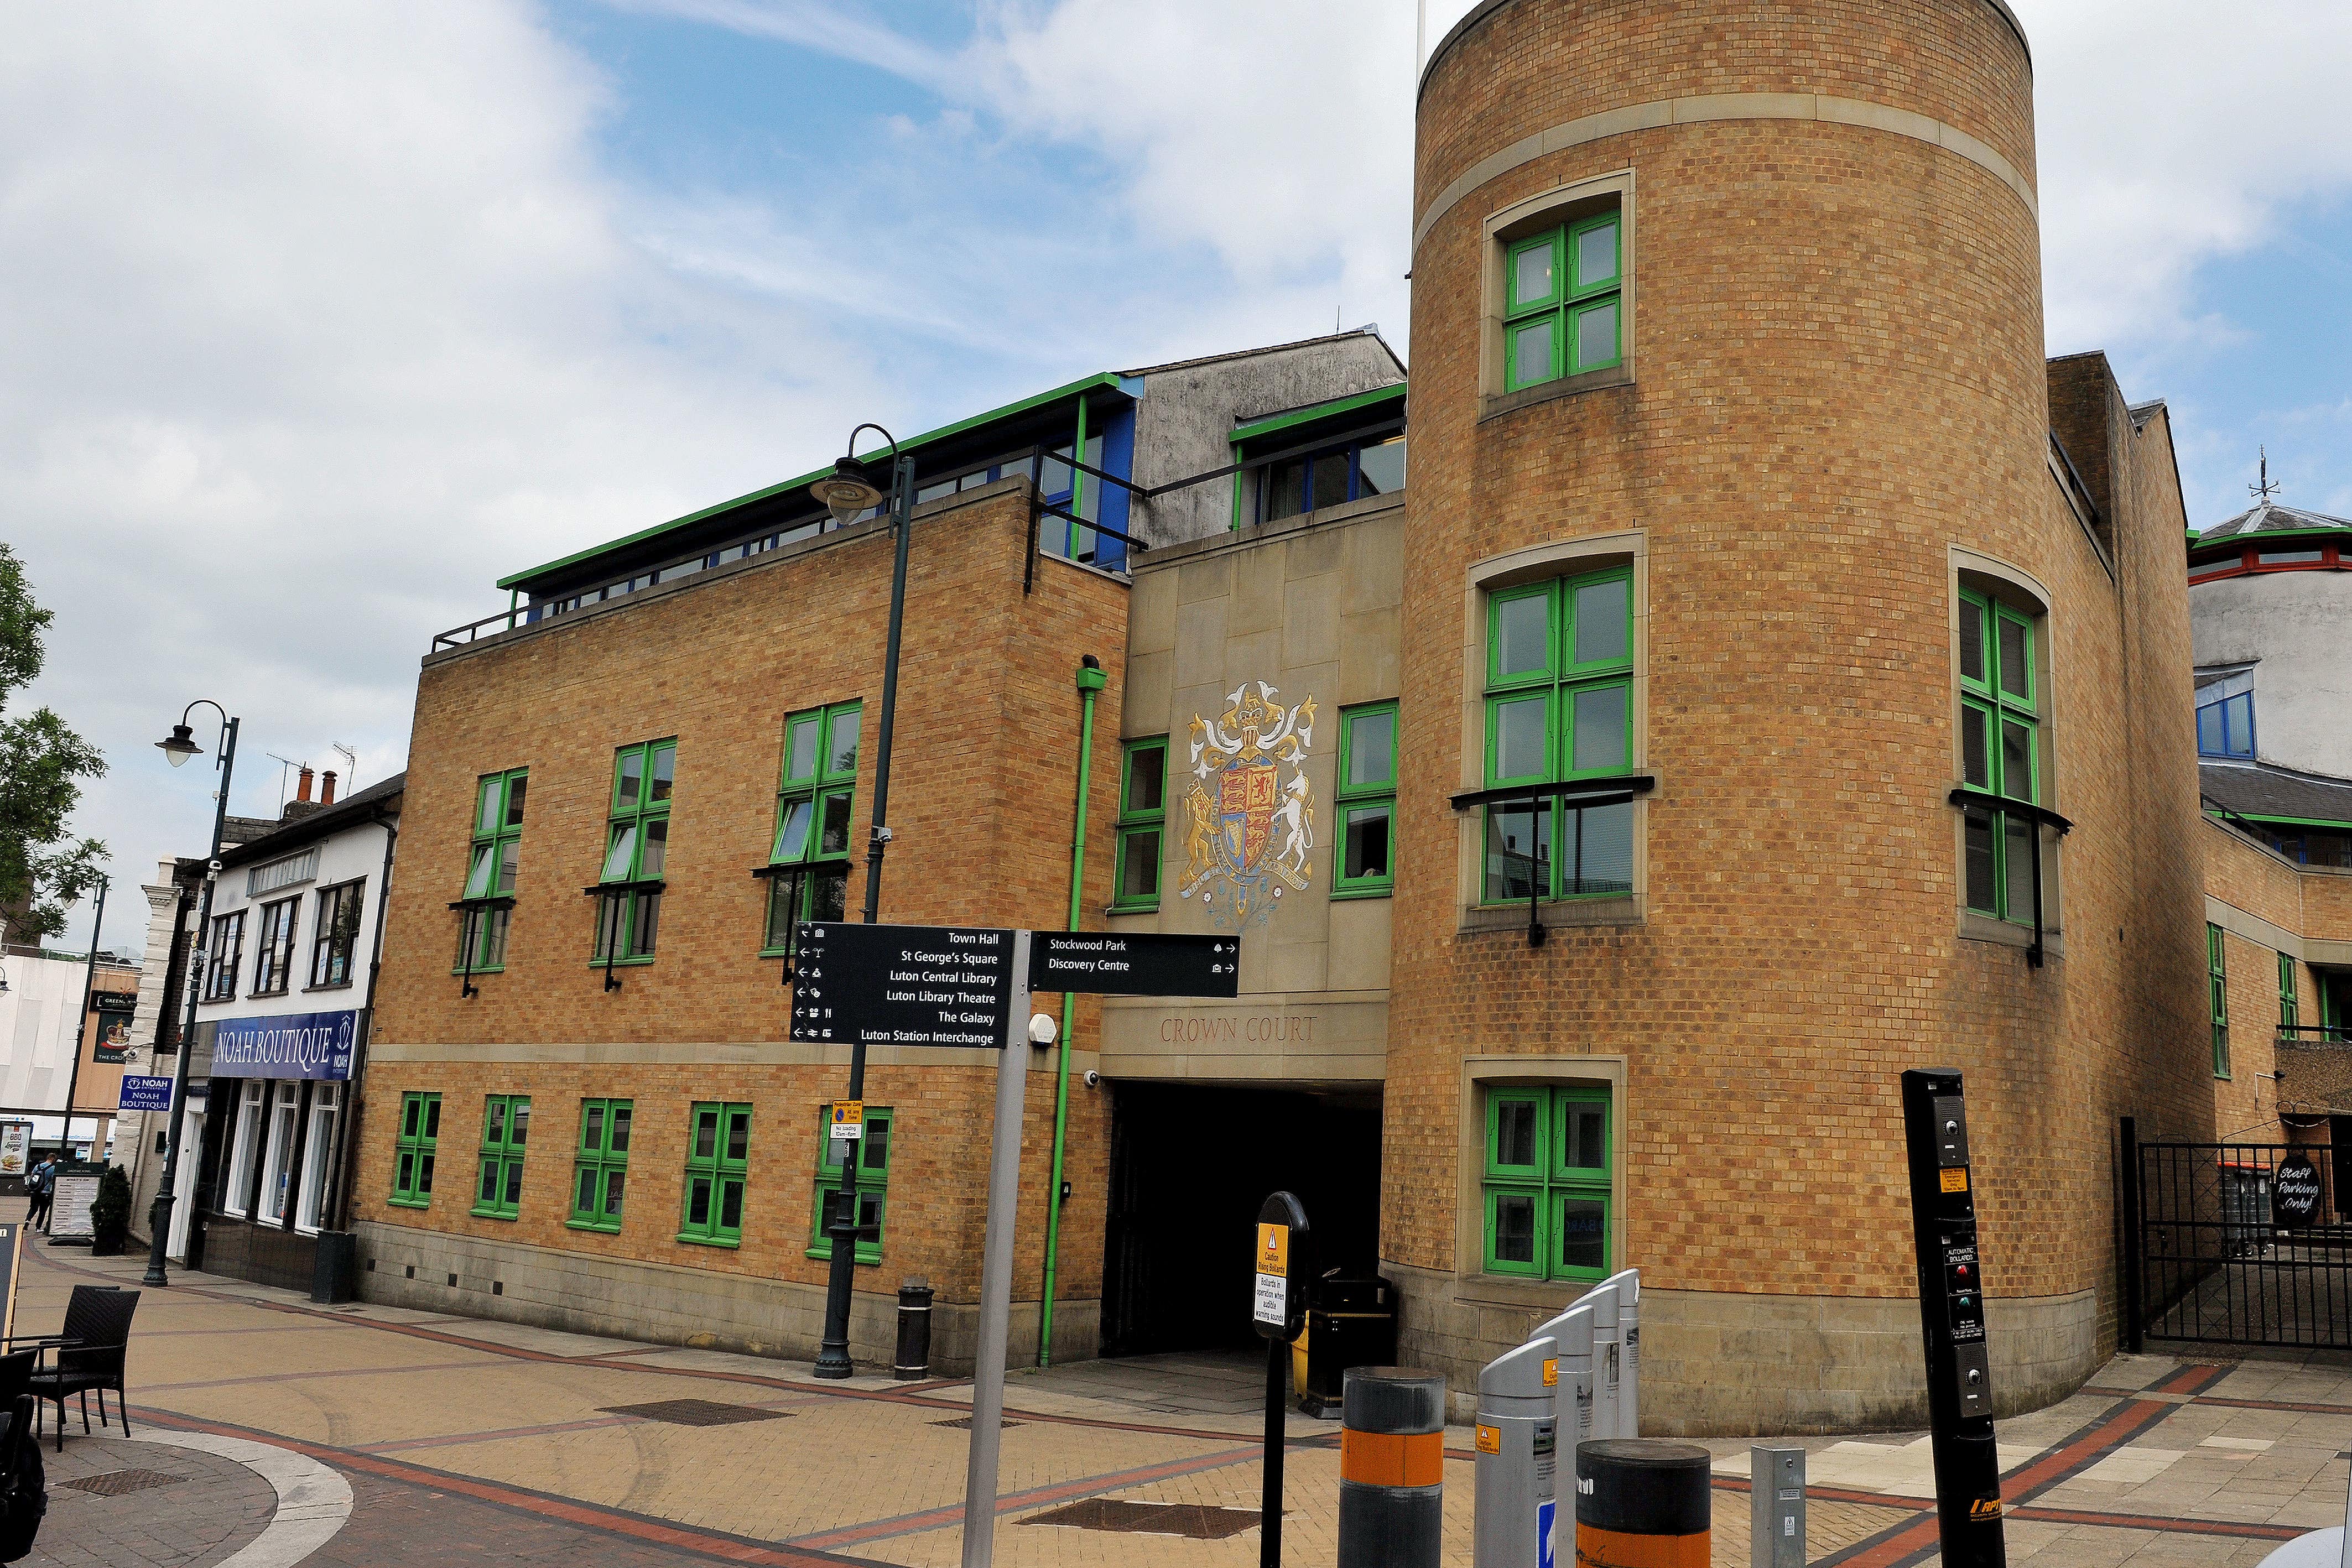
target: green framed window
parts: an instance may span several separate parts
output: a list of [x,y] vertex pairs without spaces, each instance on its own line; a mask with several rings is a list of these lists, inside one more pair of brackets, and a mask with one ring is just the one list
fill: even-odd
[[520,845],[528,787],[527,768],[482,776],[478,783],[468,868],[459,907],[459,949],[452,969],[479,972],[502,970],[512,912],[511,903],[489,904],[493,900],[511,900],[518,882]]
[[[1963,779],[1972,788],[2022,801],[2039,802],[2040,719],[2035,619],[1979,591],[1960,591],[1960,692]],[[2023,816],[1973,805],[1963,808],[1965,897],[1969,910],[2015,923],[2031,924],[2034,916],[2032,877],[2035,822]]]
[[2279,984],[2279,1003],[2281,1032],[2293,1040],[2299,1025],[2299,1009],[2297,964],[2291,955],[2283,952],[2278,955]]
[[1340,829],[1340,851],[1335,861],[1334,896],[1378,896],[1392,893],[1394,877],[1393,822],[1397,761],[1397,703],[1384,702],[1341,710],[1336,809]]
[[659,882],[664,877],[676,764],[676,739],[665,739],[621,747],[616,756],[604,858],[598,881],[615,889],[601,895],[593,958],[595,963],[648,961],[654,956],[662,898],[661,889],[638,884]]
[[478,1181],[472,1213],[476,1216],[513,1219],[519,1215],[530,1104],[528,1095],[487,1095]]
[[2320,1009],[2320,1022],[2326,1031],[2323,1038],[2332,1042],[2342,1042],[2352,1038],[2352,972],[2314,970]]
[[2231,1076],[2230,1051],[2230,1031],[2226,973],[2225,935],[2220,926],[2208,924],[2209,998],[2212,1044],[2213,1076],[2227,1081]]
[[429,1207],[434,1181],[442,1096],[438,1092],[409,1092],[404,1093],[395,1142],[394,1182],[389,1202],[397,1206],[421,1208]]
[[[1484,776],[1488,786],[1552,783],[1625,774],[1633,766],[1633,578],[1629,567],[1499,590],[1489,597]],[[1533,810],[1486,810],[1482,898],[1489,903],[1625,894],[1633,890],[1633,808],[1630,802],[1580,808],[1552,800]]]
[[1622,229],[1620,212],[1613,208],[1508,244],[1506,249],[1505,385],[1509,392],[1615,365],[1623,360]]
[[572,1228],[616,1232],[621,1228],[633,1120],[633,1100],[586,1098],[583,1099],[569,1224]]
[[894,1116],[891,1107],[866,1105],[859,1140],[835,1140],[830,1135],[830,1111],[820,1109],[817,1118],[818,1158],[812,1205],[812,1239],[806,1256],[830,1260],[833,1241],[826,1231],[843,1203],[842,1166],[854,1148],[856,1160],[855,1185],[858,1225],[874,1228],[874,1235],[856,1241],[853,1259],[858,1264],[878,1264],[881,1260],[887,1209],[887,1178]]
[[752,1106],[741,1103],[698,1103],[692,1106],[685,1172],[682,1220],[678,1241],[733,1248],[740,1243],[748,1166],[748,1147]]
[[[797,920],[838,921],[845,919],[862,707],[855,701],[793,714],[785,720],[782,767],[770,865],[779,870],[770,876],[763,954],[789,954]],[[800,874],[782,874],[785,867]]]
[[1485,1267],[1487,1272],[1535,1279],[1598,1281],[1611,1272],[1612,1112],[1609,1090],[1601,1087],[1496,1087],[1486,1090],[1485,1171],[1482,1189]]
[[1167,737],[1163,736],[1124,743],[1116,850],[1113,912],[1148,911],[1159,908],[1165,817]]

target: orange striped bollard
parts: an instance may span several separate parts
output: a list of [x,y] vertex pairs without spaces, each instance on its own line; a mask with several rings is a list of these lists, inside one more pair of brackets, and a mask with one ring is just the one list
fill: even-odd
[[1646,1439],[1600,1439],[1581,1443],[1577,1450],[1576,1568],[1709,1568],[1711,1551],[1710,1453],[1699,1447]]
[[1344,1373],[1337,1568],[1437,1568],[1441,1558],[1445,1384],[1442,1375],[1398,1367],[1357,1367]]

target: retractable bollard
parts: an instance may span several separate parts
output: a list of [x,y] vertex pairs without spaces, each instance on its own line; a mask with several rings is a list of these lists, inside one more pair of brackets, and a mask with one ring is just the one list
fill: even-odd
[[1708,1568],[1711,1555],[1710,1453],[1696,1446],[1642,1439],[1601,1439],[1583,1444],[1578,1453],[1576,1565],[1587,1568]]
[[1553,1560],[1558,1432],[1556,1393],[1559,1370],[1554,1340],[1538,1337],[1496,1359],[1483,1370],[1478,1380],[1475,1449],[1475,1568],[1547,1568]]
[[1798,1446],[1755,1445],[1750,1448],[1751,1500],[1751,1568],[1806,1568],[1805,1449]]
[[1593,1288],[1583,1300],[1593,1307],[1594,1364],[1593,1439],[1605,1440],[1620,1436],[1618,1405],[1622,1380],[1621,1302],[1616,1278],[1612,1278]]
[[1640,1316],[1638,1270],[1627,1270],[1603,1281],[1603,1289],[1613,1287],[1618,1313],[1618,1372],[1615,1393],[1615,1429],[1612,1436],[1627,1438],[1640,1437],[1639,1406]]
[[1355,1367],[1344,1372],[1337,1568],[1437,1568],[1442,1554],[1444,1437],[1445,1385],[1442,1375],[1399,1367]]
[[899,1289],[897,1341],[893,1376],[899,1381],[919,1380],[929,1376],[933,1290],[925,1280],[916,1278],[906,1281]]

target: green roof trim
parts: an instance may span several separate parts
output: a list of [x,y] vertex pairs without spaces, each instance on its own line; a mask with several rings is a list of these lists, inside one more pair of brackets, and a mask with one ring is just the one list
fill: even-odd
[[1238,426],[1228,438],[1235,446],[1303,424],[1405,399],[1409,386],[1406,382],[1400,383],[1270,416]]
[[2275,826],[2319,828],[2352,832],[2352,821],[2338,820],[2305,818],[2242,811],[2208,807],[2206,814],[2219,818],[2233,819]]
[[[536,578],[708,519],[745,506],[803,488],[834,471],[829,465],[498,580],[497,588],[515,589]],[[903,453],[1063,401],[1102,390],[1136,395],[1137,382],[1112,372],[1100,372],[1034,395],[931,430],[898,444]]]

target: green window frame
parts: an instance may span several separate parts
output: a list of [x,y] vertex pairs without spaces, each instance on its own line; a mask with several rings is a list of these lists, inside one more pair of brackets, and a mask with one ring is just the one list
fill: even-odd
[[2230,1032],[2226,969],[2226,938],[2221,927],[2209,923],[2208,926],[2209,996],[2212,1046],[2213,1076],[2220,1081],[2231,1079]]
[[748,1150],[752,1108],[749,1103],[695,1103],[690,1114],[679,1241],[731,1248],[740,1246],[748,1180]]
[[1160,904],[1166,806],[1168,737],[1163,735],[1123,743],[1118,818],[1117,824],[1113,913],[1156,911]]
[[1621,209],[1613,206],[1606,212],[1569,222],[1532,236],[1511,242],[1506,246],[1504,331],[1505,390],[1510,392],[1620,364],[1623,359],[1623,231]]
[[[1484,776],[1487,786],[1554,783],[1626,774],[1633,764],[1633,583],[1630,566],[1497,590],[1489,595]],[[1634,811],[1631,802],[1579,808],[1552,799],[1536,809],[1486,810],[1481,899],[1486,903],[1624,895],[1633,892]]]
[[2338,1044],[2352,1038],[2352,973],[2315,970],[2314,975],[2320,1009],[2320,1022],[2325,1031],[2322,1039]]
[[1612,1095],[1605,1086],[1494,1087],[1486,1089],[1482,1228],[1486,1272],[1539,1280],[1598,1281],[1609,1275],[1612,1260]]
[[863,704],[852,701],[792,714],[785,722],[782,768],[770,867],[794,869],[802,874],[770,874],[762,956],[789,956],[796,921],[839,921],[845,919]]
[[2278,955],[2280,1020],[2282,1035],[2291,1043],[2298,1039],[2299,1011],[2297,961],[2289,954],[2281,951]]
[[438,1092],[405,1092],[403,1097],[401,1115],[396,1130],[393,1189],[388,1201],[394,1206],[419,1208],[429,1207],[433,1189],[442,1097]]
[[[2039,711],[2038,619],[1979,591],[1962,588],[1959,594],[1962,781],[1971,788],[2026,802],[2040,803],[2039,759],[2042,745]],[[2032,874],[2037,821],[2021,815],[1970,804],[1963,809],[1963,887],[1968,909],[2011,923],[2031,925],[2034,918]]]
[[[861,1136],[856,1143],[857,1163],[855,1179],[859,1224],[875,1228],[874,1237],[858,1239],[854,1245],[854,1262],[873,1266],[881,1262],[887,1203],[887,1179],[894,1117],[891,1106],[866,1105],[864,1113]],[[805,1256],[830,1260],[833,1241],[825,1230],[840,1201],[843,1151],[848,1141],[830,1138],[830,1108],[820,1108],[817,1116],[818,1158],[813,1189],[811,1241]]]
[[531,1104],[528,1095],[490,1094],[485,1097],[484,1129],[479,1169],[472,1214],[480,1217],[513,1219],[519,1217],[525,1152]]
[[[524,817],[529,769],[525,768],[479,777],[467,873],[460,903],[512,898],[518,879],[520,843]],[[452,972],[501,972],[511,922],[512,904],[493,906],[486,903],[459,910],[459,944]]]
[[632,1099],[583,1098],[568,1227],[614,1233],[621,1229],[635,1104]]
[[647,963],[654,957],[663,893],[629,884],[660,880],[665,873],[677,741],[673,737],[620,747],[616,753],[604,855],[598,880],[602,884],[619,884],[617,891],[599,895],[596,934],[591,962],[598,965]]
[[1395,863],[1394,817],[1397,758],[1397,702],[1390,701],[1341,709],[1335,810],[1339,820],[1340,844],[1333,860],[1335,897],[1388,896],[1393,892]]

